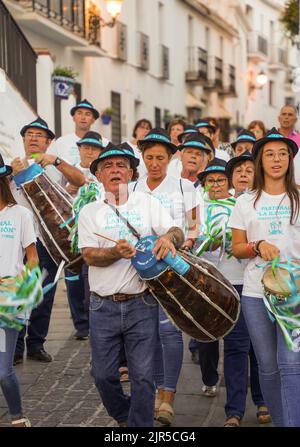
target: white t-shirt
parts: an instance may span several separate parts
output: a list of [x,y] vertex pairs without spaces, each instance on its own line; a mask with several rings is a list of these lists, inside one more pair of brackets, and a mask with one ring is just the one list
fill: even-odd
[[[244,271],[247,261],[245,260],[239,260],[232,256],[231,258],[227,258],[228,254],[225,252],[221,258],[221,248],[216,249],[218,250],[204,252],[201,257],[209,261],[214,264],[217,269],[234,285],[238,285],[243,284]],[[211,212],[212,218],[218,214],[223,214],[225,210],[221,207],[215,206]],[[204,222],[206,222],[207,216],[207,210],[209,202],[205,201],[204,216]],[[220,225],[227,222],[228,224],[228,218],[224,213],[224,216],[220,216],[221,221]],[[202,232],[205,233],[205,228],[206,227],[202,226]],[[231,207],[233,211],[234,207]]]
[[9,276],[17,276],[23,265],[23,260],[25,253],[25,248],[36,242],[36,237],[33,224],[33,215],[29,210],[19,205],[12,206],[8,206],[1,210],[0,211],[0,277]]
[[177,157],[171,160],[168,166],[168,175],[174,177],[178,179],[181,178],[182,169],[183,169],[181,158]]
[[[291,209],[289,200],[287,194],[271,195],[263,192],[254,209],[255,193],[245,193],[238,198],[229,222],[229,227],[246,231],[248,242],[261,240],[265,240],[270,243],[275,245],[280,251],[280,260],[283,261],[290,257],[294,259],[300,259],[300,217],[298,216],[296,223],[290,226],[290,219]],[[244,281],[243,295],[252,297],[263,298],[263,289],[261,283],[264,269],[257,266],[267,264],[259,256],[249,261],[245,270]]]
[[[114,243],[93,235],[99,233],[109,237],[114,240],[125,239],[135,246],[137,242],[137,239],[111,208],[101,200],[87,205],[82,209],[79,215],[79,248],[106,248],[113,247]],[[173,220],[170,216],[156,199],[146,194],[138,192],[131,194],[126,204],[118,207],[119,211],[139,233],[143,237],[151,235],[155,235],[160,236],[166,233],[169,229],[175,225]],[[122,259],[106,267],[89,266],[89,282],[91,291],[96,293],[101,296],[111,295],[117,293],[124,293],[128,294],[139,293],[145,290],[146,286],[144,282],[140,279],[130,260]]]
[[224,150],[216,148],[215,151],[215,158],[221,159],[226,161],[227,163],[230,159],[230,157],[228,153]]
[[134,152],[136,159],[137,157],[140,161],[139,165],[137,168],[139,175],[139,179],[143,178],[143,177],[147,176],[147,171],[143,158],[142,154],[137,145],[135,145],[132,143],[128,141],[127,142],[132,148]]
[[157,198],[163,206],[169,213],[175,222],[175,225],[183,230],[185,230],[187,222],[186,221],[186,213],[199,206],[204,206],[201,202],[200,196],[196,191],[192,182],[185,179],[176,179],[168,174],[158,187],[151,191],[147,183],[147,178],[143,178],[134,183],[130,184],[129,189],[131,191],[138,191],[147,193]]
[[[75,165],[80,162],[80,157],[78,148],[77,143],[81,138],[76,135],[76,133],[72,133],[61,137],[56,140],[50,147],[48,151],[49,154],[55,155],[63,159],[71,165]],[[102,140],[104,148],[106,147],[109,141],[103,137]]]

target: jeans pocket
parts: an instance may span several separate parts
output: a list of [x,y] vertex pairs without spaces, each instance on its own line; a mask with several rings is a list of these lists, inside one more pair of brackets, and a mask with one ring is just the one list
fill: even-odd
[[147,294],[146,296],[142,297],[142,300],[145,305],[149,307],[154,307],[158,305],[157,301],[156,300],[151,294]]
[[90,298],[90,302],[89,309],[91,311],[97,311],[101,309],[105,300],[105,299],[95,296],[97,295],[91,294]]

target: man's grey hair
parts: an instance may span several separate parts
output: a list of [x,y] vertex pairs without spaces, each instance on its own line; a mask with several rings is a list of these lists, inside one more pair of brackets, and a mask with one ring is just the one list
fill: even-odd
[[[104,160],[101,160],[98,162],[96,171],[100,171],[101,170],[101,166],[106,160],[107,159],[102,159]],[[127,157],[123,157],[121,154],[120,156],[124,158],[127,164],[128,169],[130,169],[131,168],[130,161]]]

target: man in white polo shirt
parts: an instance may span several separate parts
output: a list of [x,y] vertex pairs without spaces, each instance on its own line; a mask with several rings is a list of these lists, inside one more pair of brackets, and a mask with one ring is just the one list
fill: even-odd
[[[85,261],[89,266],[89,280],[91,292],[90,305],[90,334],[92,354],[92,374],[104,405],[110,415],[118,422],[119,426],[142,427],[153,427],[155,393],[154,376],[154,358],[158,334],[158,314],[157,303],[147,289],[147,285],[140,279],[130,260],[136,253],[135,246],[138,240],[137,231],[141,237],[157,234],[158,238],[154,251],[158,260],[164,258],[170,251],[175,255],[175,247],[179,248],[185,239],[182,230],[174,226],[174,221],[157,199],[147,194],[139,192],[128,194],[128,185],[138,161],[133,152],[110,144],[100,155],[95,174],[104,187],[105,195],[101,200],[85,206],[79,214],[79,244]],[[131,385],[131,397],[126,396],[122,389],[118,372],[120,351],[125,346]],[[115,243],[99,237],[94,233],[99,233],[117,242]]]
[[[75,124],[75,130],[73,133],[65,135],[59,138],[53,143],[49,149],[49,153],[57,156],[65,160],[74,166],[80,162],[80,158],[77,144],[76,143],[83,138],[86,133],[89,132],[92,126],[99,117],[99,113],[90,102],[85,99],[69,110]],[[102,138],[103,146],[107,145],[108,141],[106,138]]]

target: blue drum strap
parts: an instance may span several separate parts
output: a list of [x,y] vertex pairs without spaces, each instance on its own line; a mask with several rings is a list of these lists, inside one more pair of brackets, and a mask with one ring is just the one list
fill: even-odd
[[128,221],[125,217],[121,215],[118,209],[108,202],[107,198],[105,201],[104,199],[104,203],[108,205],[125,224],[136,238],[139,240],[141,239],[141,236],[137,231]]

